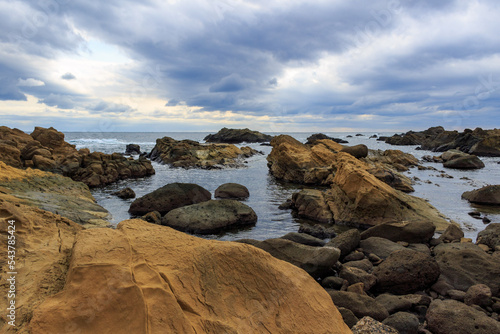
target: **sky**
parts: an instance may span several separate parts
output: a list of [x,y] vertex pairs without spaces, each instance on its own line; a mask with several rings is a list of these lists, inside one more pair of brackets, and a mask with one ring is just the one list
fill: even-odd
[[122,131],[216,131],[222,127],[241,128],[247,127],[266,132],[408,131],[441,125],[448,129],[500,127],[500,2],[495,0],[312,0],[145,0],[141,1],[123,0],[0,0],[0,124],[30,131],[36,126],[53,127],[62,131],[107,132]]

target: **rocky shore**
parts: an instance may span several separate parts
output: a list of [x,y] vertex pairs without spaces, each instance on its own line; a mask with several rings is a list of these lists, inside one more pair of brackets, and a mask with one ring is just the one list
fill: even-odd
[[[318,223],[275,238],[264,240],[242,239],[235,242],[207,240],[186,234],[216,234],[230,230],[250,228],[258,222],[257,213],[244,202],[251,195],[246,187],[236,183],[221,184],[213,194],[199,185],[179,182],[168,184],[131,202],[129,211],[136,219],[123,221],[115,228],[88,228],[106,226],[107,211],[95,203],[89,189],[124,178],[146,176],[151,164],[144,156],[135,161],[117,154],[91,153],[66,143],[63,134],[54,129],[37,128],[30,136],[18,130],[2,127],[0,133],[0,185],[0,229],[6,232],[8,221],[15,221],[19,244],[16,262],[18,273],[17,326],[15,331],[8,325],[4,314],[0,315],[1,331],[7,333],[121,333],[372,333],[457,334],[500,333],[500,223],[489,223],[474,242],[466,237],[458,225],[448,220],[425,200],[409,195],[413,191],[412,180],[401,173],[422,166],[416,157],[397,150],[374,151],[363,145],[346,146],[318,135],[304,144],[285,134],[271,139],[272,150],[267,158],[270,175],[274,178],[303,186],[281,207],[291,209],[299,216]],[[208,169],[239,166],[243,157],[256,154],[255,150],[237,147],[231,144],[207,144],[165,137],[159,139],[149,157],[175,167]],[[463,193],[463,198],[481,205],[500,206],[498,184]],[[445,163],[469,155],[463,151],[448,151],[431,159]],[[124,189],[123,198],[136,197],[132,189]],[[344,233],[334,232],[333,225],[342,225]],[[3,272],[7,272],[7,261],[0,261]],[[6,243],[8,235],[2,231],[1,238]],[[2,248],[2,258],[7,259],[6,250]],[[439,128],[428,133],[443,133]]]

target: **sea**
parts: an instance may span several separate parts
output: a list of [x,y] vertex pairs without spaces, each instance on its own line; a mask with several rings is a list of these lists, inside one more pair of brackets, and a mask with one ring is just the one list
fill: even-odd
[[[253,227],[211,235],[200,236],[208,239],[231,240],[246,238],[261,240],[280,237],[290,232],[297,232],[301,224],[306,223],[311,224],[315,223],[293,216],[291,210],[280,210],[279,206],[305,186],[278,181],[269,173],[266,158],[273,147],[252,143],[244,143],[238,146],[249,146],[265,153],[248,158],[243,168],[229,168],[218,170],[211,170],[172,168],[166,165],[152,162],[157,174],[144,178],[123,180],[108,186],[91,190],[96,202],[111,212],[110,222],[113,227],[121,221],[132,218],[127,212],[133,200],[122,200],[111,193],[126,187],[133,188],[138,198],[170,183],[177,182],[198,184],[214,194],[215,189],[222,184],[230,182],[242,184],[249,189],[250,197],[244,202],[255,210],[259,221]],[[463,229],[466,237],[476,239],[477,233],[486,227],[482,220],[474,218],[467,213],[474,211],[478,211],[493,222],[500,222],[500,209],[492,207],[473,205],[461,198],[462,193],[491,184],[500,184],[500,158],[481,157],[486,167],[478,170],[457,170],[445,168],[439,163],[424,162],[423,166],[433,166],[439,171],[411,169],[403,174],[411,178],[418,177],[412,195],[425,199],[450,220],[457,222]],[[156,139],[166,136],[179,140],[188,139],[202,142],[207,132],[67,132],[64,138],[78,149],[83,148],[106,153],[124,153],[127,144],[139,144],[142,152],[150,152],[155,145]],[[375,150],[398,149],[411,154],[420,159],[425,155],[437,155],[441,154],[423,150],[417,150],[417,146],[393,146],[369,137],[376,136],[390,136],[395,133],[361,133],[325,132],[326,135],[347,140],[350,145],[364,144]],[[312,133],[285,133],[304,143]],[[335,226],[338,232],[345,230],[346,226]],[[275,136],[279,133],[268,133]]]

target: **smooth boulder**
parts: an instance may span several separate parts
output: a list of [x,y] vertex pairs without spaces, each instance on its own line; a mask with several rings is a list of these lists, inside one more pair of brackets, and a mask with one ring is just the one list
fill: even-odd
[[69,268],[59,292],[48,297],[34,310],[30,326],[31,333],[66,333],[77,332],[82,334],[99,333],[259,333],[263,332],[312,333],[350,333],[327,293],[309,275],[289,264],[275,259],[267,253],[247,245],[196,238],[163,226],[157,226],[137,219],[121,222],[116,229],[87,230],[77,235]]
[[123,189],[122,189],[113,193],[113,194],[122,199],[128,199],[135,198],[136,196],[135,192],[130,188],[128,187]]
[[485,167],[484,162],[481,161],[477,156],[473,155],[466,155],[468,156],[464,156],[458,157],[454,159],[449,160],[444,163],[443,166],[447,168],[460,169],[480,169]]
[[337,291],[331,290],[327,292],[329,293],[334,303],[338,307],[343,307],[351,310],[359,319],[365,316],[369,316],[377,320],[382,321],[390,315],[385,308],[374,299],[366,295],[358,294],[353,292],[341,291]]
[[371,253],[376,255],[382,259],[385,259],[390,256],[390,254],[396,251],[406,249],[401,245],[386,238],[374,237],[370,237],[360,241],[360,246],[367,255]]
[[477,242],[479,244],[483,244],[493,249],[495,249],[495,247],[500,246],[500,223],[492,223],[487,226],[486,229],[478,233]]
[[130,206],[129,211],[132,215],[141,216],[153,211],[157,211],[163,215],[174,209],[184,206],[211,200],[211,193],[199,185],[186,183],[170,183],[154,191],[135,200]]
[[253,209],[245,204],[235,200],[223,199],[225,200],[211,200],[174,209],[168,212],[162,219],[162,225],[170,226],[178,230],[190,233],[205,234],[209,234],[218,233],[226,229],[249,226],[254,225],[257,221],[257,216]]
[[249,197],[249,192],[248,188],[242,185],[235,183],[226,183],[219,186],[215,191],[215,195],[214,193],[215,198],[230,199],[245,199]]
[[363,144],[358,144],[360,145],[350,146],[344,146],[341,151],[349,154],[358,159],[367,157],[368,155],[368,148],[367,146]]

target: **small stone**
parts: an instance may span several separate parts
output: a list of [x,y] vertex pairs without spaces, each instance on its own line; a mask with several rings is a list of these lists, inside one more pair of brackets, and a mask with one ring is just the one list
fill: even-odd
[[378,263],[379,263],[383,260],[381,258],[376,255],[372,253],[368,254],[368,259],[375,264]]
[[490,251],[490,247],[486,245],[482,244],[478,244],[477,246],[482,249],[482,250],[486,252]]
[[332,288],[338,290],[343,286],[345,280],[343,278],[332,276],[330,276],[325,278],[321,281],[321,285],[325,288]]
[[351,285],[347,287],[347,291],[349,292],[353,292],[359,294],[366,295],[364,284],[360,282],[361,283],[356,283]]
[[484,224],[488,224],[492,221],[487,217],[483,217],[482,221]]
[[410,313],[404,312],[398,312],[385,319],[382,323],[386,325],[396,329],[400,334],[417,334],[419,326],[419,319],[414,315]]
[[465,296],[464,301],[466,305],[477,305],[482,307],[486,307],[492,305],[492,294],[491,290],[487,285],[483,284],[477,284],[470,287],[467,291]]
[[354,314],[351,310],[348,309],[343,307],[339,307],[338,309],[345,323],[351,328],[356,324],[359,320]]
[[460,241],[462,243],[472,243],[472,239],[470,238],[461,238]]
[[466,292],[460,290],[456,290],[452,289],[454,290],[448,290],[448,295],[451,299],[463,302],[465,298]]
[[356,261],[363,260],[365,257],[363,252],[358,251],[354,251],[354,252],[349,253],[344,259],[345,262]]
[[472,217],[480,217],[481,215],[481,213],[477,211],[471,211],[473,212],[469,212],[468,215],[470,215]]

